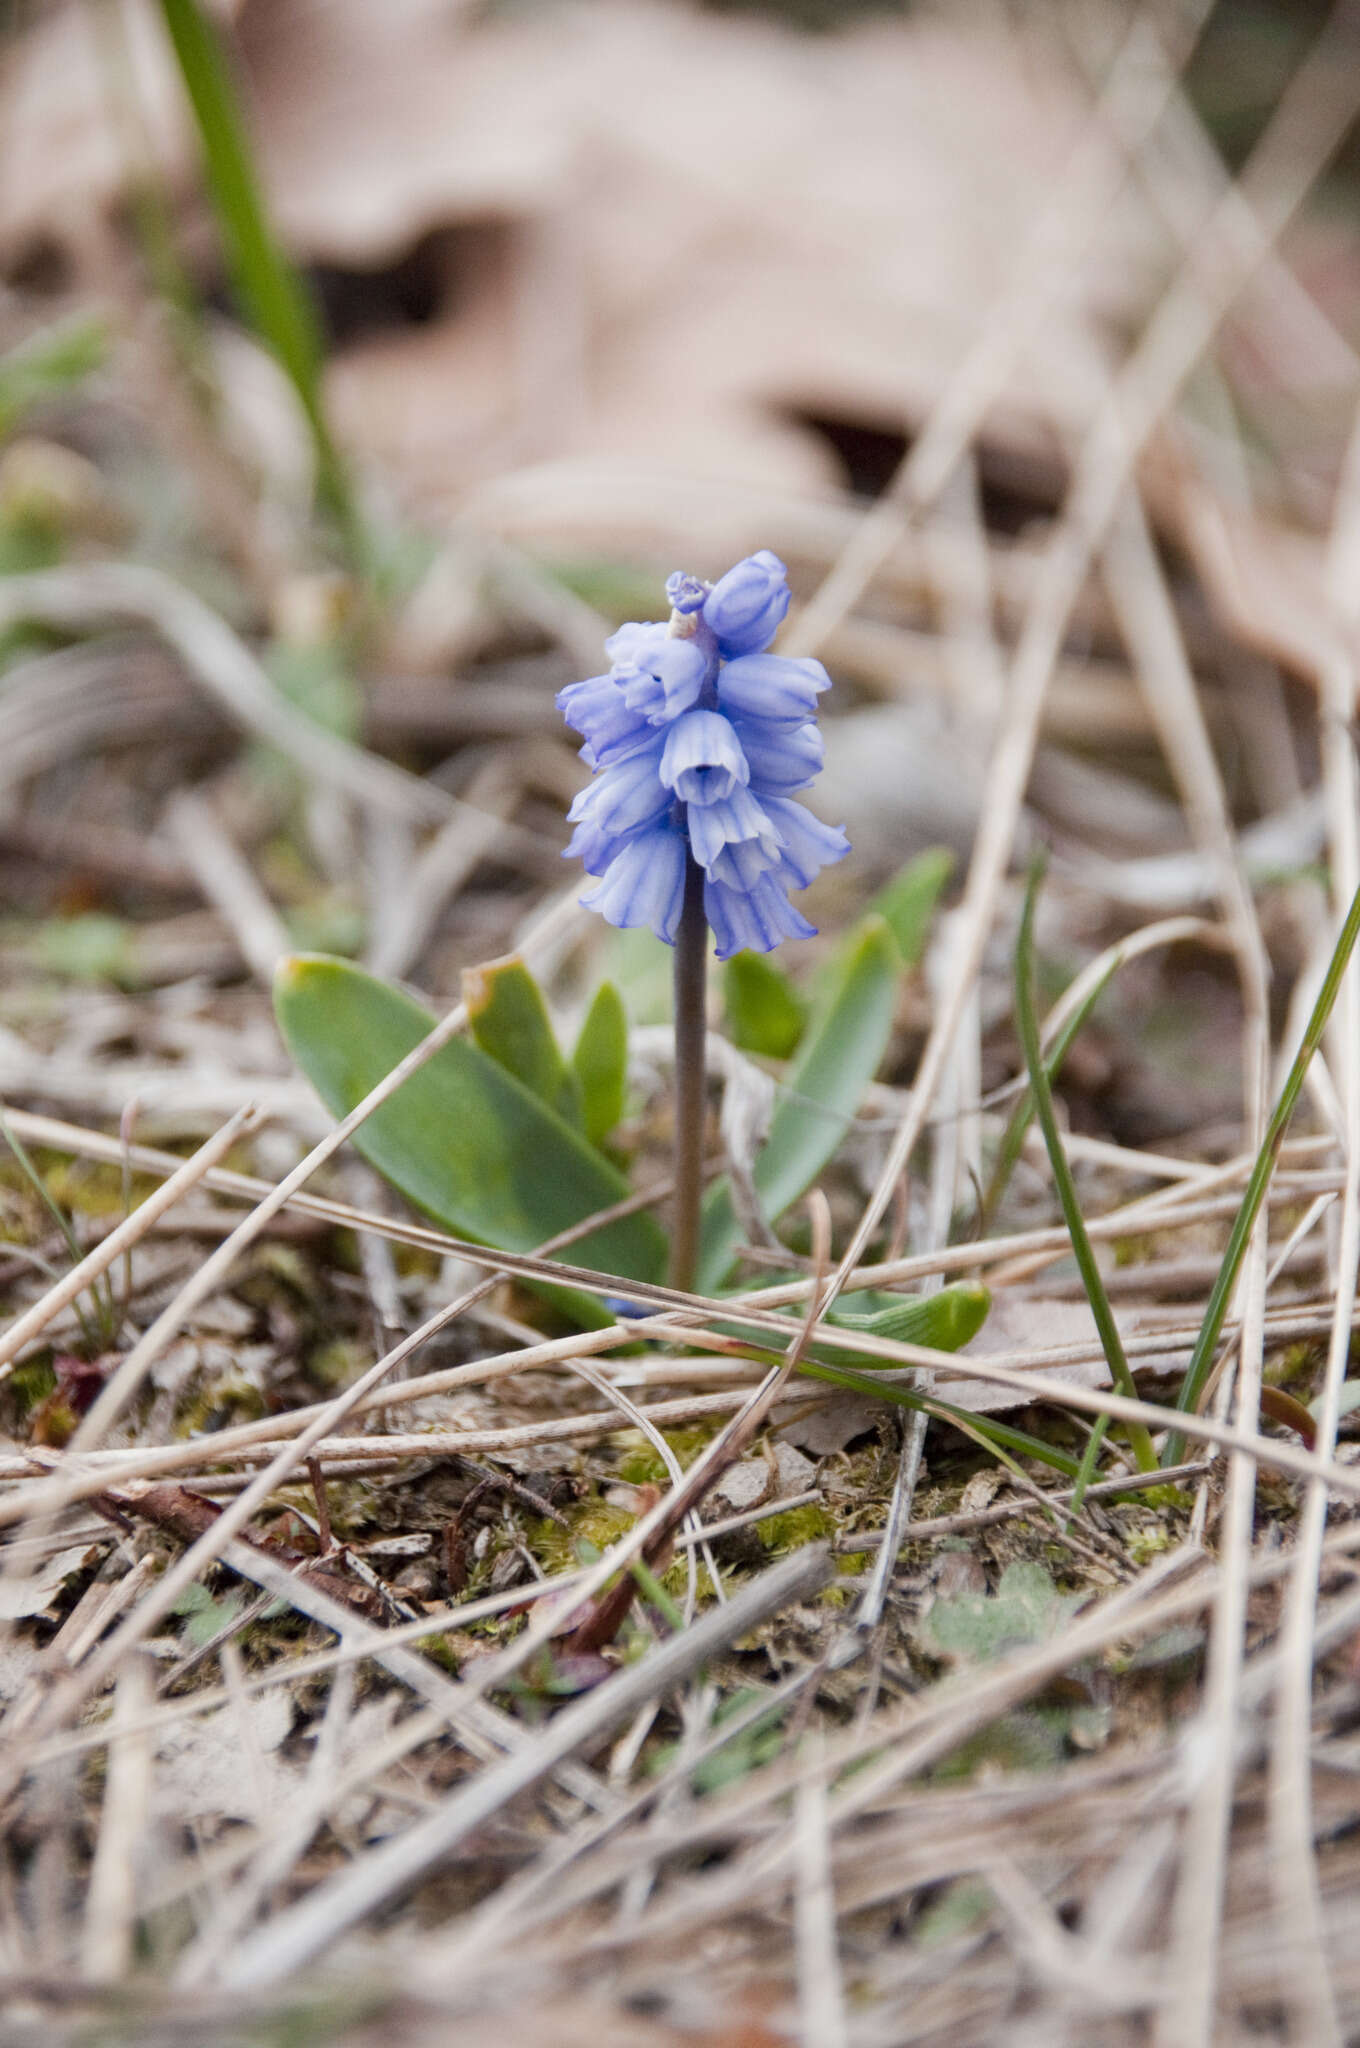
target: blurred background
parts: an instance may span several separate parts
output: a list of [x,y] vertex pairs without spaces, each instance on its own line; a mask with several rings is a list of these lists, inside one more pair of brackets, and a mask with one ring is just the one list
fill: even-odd
[[[1111,1213],[1137,1188],[1213,1184],[1203,1210],[1108,1238],[1107,1279],[1160,1401],[1360,869],[1354,741],[1360,651],[1360,4],[1347,0],[9,0],[0,12],[0,1272],[9,1312],[122,1217],[130,1183],[118,1137],[185,1150],[252,1103],[266,1112],[231,1160],[275,1182],[331,1124],[281,1046],[269,988],[295,948],[340,953],[447,1006],[465,971],[537,936],[531,963],[563,1028],[607,975],[637,1028],[669,1017],[670,957],[576,909],[564,813],[586,777],[553,692],[600,667],[605,636],[659,609],[672,570],[712,577],[760,547],[789,564],[794,604],[779,649],[826,662],[833,679],[815,804],[853,854],[807,893],[822,934],[768,973],[794,1035],[743,1038],[735,971],[716,987],[732,1174],[747,1173],[802,1029],[805,995],[860,914],[916,855],[926,877],[887,1046],[827,1183],[837,1250],[890,1159],[894,1131],[921,1136],[871,1249],[894,1258],[991,1229],[985,1153],[1005,1233],[1057,1222],[1046,1155],[1002,1135],[1022,1074],[1012,982],[1029,853],[1050,854],[1036,929],[1040,1005],[1082,1026],[1061,1063],[1061,1113],[1089,1213]],[[998,1613],[985,1589],[1029,1546],[1045,1594],[1017,1635],[1035,1654],[1093,1590],[1183,1619],[1130,1657],[1126,1608],[1035,1711],[1019,1690],[995,1745],[957,1752],[957,1688],[915,1760],[829,1832],[816,1769],[797,1759],[796,1841],[782,1864],[791,1774],[744,1809],[727,1875],[701,1829],[663,1871],[644,1775],[651,1706],[613,1752],[594,1842],[630,1858],[526,1970],[513,1906],[477,1959],[486,2011],[451,1923],[502,1879],[544,1871],[557,1899],[561,1846],[524,1806],[337,1965],[426,1997],[417,2035],[359,2015],[346,2043],[461,2040],[716,2047],[790,2040],[807,1929],[847,1970],[846,2027],[803,2040],[983,2042],[1322,2041],[1359,2038],[1354,1615],[1337,1594],[1311,1723],[1308,1613],[1267,1584],[1303,1493],[1263,1460],[1258,1495],[1246,1459],[1182,1497],[1006,1534],[978,1448],[933,1428],[914,1508],[920,1437],[841,1399],[792,1480],[823,1520],[785,1525],[788,1548],[834,1534],[841,1563],[869,1573],[857,1539],[897,1506],[931,1532],[880,1603],[853,1673],[831,1653],[849,1611],[802,1606],[707,1667],[674,1729],[679,1793],[719,1695],[811,1672],[805,1704],[733,1774],[851,1721],[867,1757],[932,1713],[943,1637],[921,1652],[936,1595]],[[385,1745],[393,1706],[348,1690],[306,1770],[346,1789],[333,1841],[304,1826],[279,1863],[231,1833],[240,1819],[294,1828],[289,1776],[320,1713],[281,1686],[236,1720],[260,1607],[179,1608],[183,1641],[157,1633],[162,1690],[253,1631],[173,1774],[159,1751],[151,1883],[122,1882],[149,1778],[120,1805],[85,1749],[83,1694],[14,1830],[0,1891],[6,2042],[338,2039],[338,2006],[277,2021],[174,1994],[154,2026],[71,2003],[77,1968],[132,1987],[218,1953],[260,1912],[435,1807],[459,1765]],[[352,1386],[402,1332],[447,1309],[468,1271],[445,1245],[393,1251],[395,1197],[356,1156],[329,1161],[325,1191],[358,1206],[278,1218],[157,1363],[121,1443],[220,1460],[224,1430]],[[412,1603],[492,1584],[517,1616],[543,1574],[515,1516],[543,1505],[554,1573],[566,1550],[558,1499],[587,1500],[595,1555],[665,1484],[664,1464],[599,1448],[618,1432],[611,1409],[586,1450],[557,1426],[605,1383],[570,1384],[557,1360],[486,1386],[451,1382],[405,1415],[389,1475],[336,1499],[340,1540],[405,1559]],[[1326,1450],[1354,1295],[1335,1137],[1360,1095],[1356,1031],[1313,1062],[1273,1225],[1257,1236],[1238,1398],[1246,1427],[1264,1353],[1273,1425]],[[177,1300],[234,1224],[203,1188],[137,1250],[104,1336],[26,1360],[0,1393],[9,1487],[42,1484],[128,1330]],[[0,1675],[47,1708],[125,1600],[158,1597],[152,1553],[89,1524],[9,1608]],[[1104,1385],[1106,1372],[1072,1271],[1029,1242],[988,1268],[998,1290],[983,1346]],[[666,1033],[633,1029],[625,1118],[615,1134],[656,1183],[670,1137]],[[432,1344],[424,1369],[538,1337],[507,1288]],[[687,1392],[733,1362],[618,1356],[624,1385]],[[120,1673],[108,1784],[141,1744],[139,1659]],[[288,1499],[285,1539],[333,1557],[323,1484]],[[666,1916],[692,1873],[732,1886],[713,1923]],[[511,1488],[427,1431],[483,1430]],[[1101,1449],[1052,1406],[1024,1415],[1084,1457]],[[1219,1592],[1158,1604],[1190,1552]],[[1297,1655],[1300,1695],[1271,1725],[1278,1655]],[[1031,1393],[965,1384],[960,1400],[1010,1408]],[[1352,1457],[1360,1409],[1345,1381],[1338,1457]]]
[[[857,858],[827,876],[812,910],[838,919],[924,844],[968,854],[985,801],[993,737],[1077,480],[1108,481],[1110,417],[1122,419],[1140,508],[1250,870],[1305,878],[1321,856],[1316,649],[1300,625],[1320,607],[1360,375],[1360,247],[1353,10],[1247,0],[1153,4],[672,4],[657,0],[74,0],[6,8],[0,111],[0,570],[73,574],[74,585],[10,593],[0,725],[0,824],[9,957],[152,987],[192,970],[229,983],[250,964],[201,834],[166,806],[187,789],[244,858],[257,888],[256,968],[277,937],[349,951],[448,993],[462,965],[507,946],[561,870],[562,810],[583,777],[551,703],[555,687],[598,666],[601,634],[624,616],[652,616],[671,567],[710,575],[760,545],[788,560],[798,605],[783,643],[832,667],[825,815],[850,820]],[[1163,717],[1145,688],[1147,640],[1096,551],[1061,619],[1015,851],[1046,837],[1071,888],[1049,914],[1074,960],[1113,922],[1202,904],[1211,883]],[[1318,935],[1306,898],[1288,886],[1262,908],[1284,968],[1298,968]],[[165,616],[171,586],[237,633],[246,665],[215,667],[201,625]],[[365,765],[381,757],[420,781],[383,797]],[[1141,1139],[1182,1115],[1132,1110],[1121,1134]],[[91,583],[139,568],[170,584]]]

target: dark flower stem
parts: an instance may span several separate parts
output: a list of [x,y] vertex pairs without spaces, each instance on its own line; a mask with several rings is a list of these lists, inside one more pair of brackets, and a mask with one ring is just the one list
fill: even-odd
[[692,1291],[698,1257],[705,1109],[705,990],[708,932],[703,900],[704,872],[691,855],[687,855],[684,902],[674,950],[675,1096],[674,1189],[670,1284],[679,1291]]

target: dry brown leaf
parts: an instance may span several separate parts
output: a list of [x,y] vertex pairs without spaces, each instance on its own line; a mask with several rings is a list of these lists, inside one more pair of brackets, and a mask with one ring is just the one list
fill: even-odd
[[55,1552],[37,1571],[24,1577],[0,1575],[0,1620],[10,1621],[55,1613],[55,1597],[66,1580],[94,1560],[99,1553],[85,1543]]
[[[730,481],[824,491],[842,479],[841,460],[809,418],[893,432],[917,420],[987,313],[1017,237],[1038,209],[1081,121],[1081,101],[1057,66],[1017,68],[1011,36],[958,20],[863,23],[811,43],[753,17],[718,18],[647,0],[587,0],[546,9],[471,10],[434,0],[333,0],[326,7],[239,6],[234,35],[250,80],[252,120],[275,215],[294,254],[319,268],[337,333],[330,388],[340,428],[414,498],[449,505],[476,479],[524,462],[576,455]],[[72,4],[39,21],[0,76],[0,194],[0,269],[20,275],[46,250],[78,279],[89,267],[89,222],[116,223],[127,186],[88,10]],[[174,71],[145,0],[129,13],[133,66],[152,150],[174,192],[190,190],[194,159]],[[1125,322],[1149,282],[1150,237],[1121,223],[1082,277],[1086,311]],[[1046,417],[1064,418],[1073,400],[1058,349],[1036,351],[1000,408],[1020,446],[1053,448]],[[188,248],[207,251],[202,200],[187,200]]]
[[[1079,1343],[1099,1344],[1094,1320],[1085,1301],[1059,1301],[1001,1290],[995,1296],[986,1324],[958,1356],[964,1363],[969,1356],[984,1356]],[[1003,1413],[1024,1405],[1023,1394],[981,1380],[959,1379],[940,1383],[940,1398],[976,1413]],[[1043,1366],[1046,1375],[1085,1387],[1107,1387],[1112,1383],[1103,1356],[1084,1363]]]

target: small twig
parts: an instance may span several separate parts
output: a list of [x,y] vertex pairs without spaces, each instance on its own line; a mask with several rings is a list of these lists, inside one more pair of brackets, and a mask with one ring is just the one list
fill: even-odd
[[129,1725],[142,1719],[151,1701],[150,1677],[146,1655],[139,1650],[121,1665],[115,1695],[107,1777],[99,1833],[90,1875],[81,1948],[81,1968],[86,1979],[111,1983],[123,1979],[131,1964],[139,1895],[137,1858],[149,1810],[153,1750],[144,1732],[134,1732]]
[[[481,1484],[473,1492],[478,1495],[485,1489],[496,1488],[529,1509],[532,1513],[554,1522],[565,1530],[571,1526],[568,1517],[543,1496],[508,1472],[480,1464],[470,1457],[455,1454],[459,1463],[476,1476]],[[464,1512],[474,1496],[470,1494],[463,1504]]]
[[319,1551],[321,1558],[329,1558],[336,1549],[322,1470],[318,1460],[313,1456],[309,1456],[304,1463],[312,1487],[317,1513]]
[[[675,1532],[743,1453],[803,1356],[819,1314],[820,1292],[829,1263],[831,1234],[830,1211],[821,1190],[814,1189],[806,1200],[812,1223],[814,1256],[818,1263],[818,1283],[810,1297],[801,1329],[778,1366],[645,1522],[645,1538],[634,1551],[651,1571],[662,1570],[671,1553]],[[614,1588],[595,1603],[567,1640],[568,1653],[597,1651],[614,1637],[632,1601],[636,1583],[625,1574]]]
[[[94,1496],[95,1509],[118,1522],[129,1516],[152,1524],[183,1544],[191,1545],[210,1533],[224,1510],[186,1487],[135,1483]],[[243,1546],[275,1560],[367,1620],[378,1621],[385,1618],[387,1603],[372,1587],[358,1583],[324,1559],[314,1561],[282,1544],[241,1536],[238,1540]]]
[[[1048,1492],[1035,1489],[1038,1497],[998,1503],[978,1511],[924,1519],[911,1525],[910,1540],[915,1542],[968,1533],[1019,1518],[1037,1510],[1051,1514],[1072,1500],[1075,1487]],[[1194,1462],[1152,1473],[1123,1475],[1096,1483],[1086,1490],[1086,1500],[1123,1496],[1200,1477],[1211,1468],[1207,1463]],[[880,1547],[886,1531],[873,1530],[841,1535],[832,1546],[837,1553],[852,1555]]]
[[593,1747],[648,1699],[667,1692],[772,1613],[819,1590],[831,1573],[825,1548],[808,1545],[741,1588],[726,1606],[709,1609],[686,1632],[664,1639],[641,1662],[627,1667],[555,1716],[531,1746],[486,1768],[462,1784],[425,1818],[400,1835],[363,1854],[242,1944],[222,1974],[225,1982],[238,1991],[279,1982],[314,1959],[363,1918],[405,1888],[497,1814],[583,1748]]
[[[136,1243],[192,1187],[202,1180],[239,1138],[252,1127],[256,1113],[245,1107],[225,1123],[214,1135],[96,1247],[80,1260],[47,1294],[0,1333],[0,1377],[12,1369],[14,1360],[54,1317]],[[98,1402],[86,1418],[90,1439],[101,1425],[94,1422]],[[125,1156],[130,1156],[132,1147],[125,1147]]]

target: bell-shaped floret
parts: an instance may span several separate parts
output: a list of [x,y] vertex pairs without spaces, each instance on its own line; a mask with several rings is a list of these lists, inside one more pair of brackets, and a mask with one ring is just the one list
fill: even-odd
[[579,859],[588,873],[597,876],[603,875],[615,857],[633,835],[628,832],[614,833],[588,817],[577,824],[571,839],[563,850],[562,857]]
[[767,648],[788,610],[790,597],[784,564],[769,550],[762,550],[734,566],[715,583],[703,606],[703,618],[716,637],[720,654],[729,660],[754,653]]
[[628,709],[657,725],[673,720],[697,703],[709,675],[709,655],[696,638],[675,637],[664,624],[620,629],[607,645],[614,656],[613,676]]
[[685,803],[702,806],[722,800],[750,782],[750,769],[731,722],[715,711],[697,710],[684,714],[669,727],[660,766],[661,781]]
[[788,886],[803,888],[808,886],[823,868],[842,859],[849,852],[849,841],[843,829],[830,827],[817,818],[800,803],[786,798],[766,797],[761,806],[778,832],[783,853],[777,867],[778,877]]
[[725,844],[707,870],[710,878],[734,889],[750,889],[766,874],[778,881],[784,883],[783,864],[778,852],[771,854],[766,843],[752,839]]
[[598,910],[609,923],[621,928],[648,927],[667,944],[674,944],[683,905],[686,868],[686,846],[682,832],[669,822],[631,837],[611,861],[600,883],[580,899],[584,906]]
[[694,641],[662,638],[662,644],[649,653],[646,664],[625,664],[613,672],[629,711],[636,711],[655,725],[667,725],[698,702],[710,672],[706,656]]
[[756,796],[787,795],[812,783],[823,766],[823,746],[818,726],[808,721],[794,728],[770,724],[763,719],[743,718],[731,721],[750,769],[750,785]]
[[653,736],[653,729],[646,718],[628,707],[623,691],[612,675],[602,675],[571,684],[557,692],[556,702],[567,724],[584,737],[585,745],[581,753],[591,766],[603,767]]
[[671,791],[661,783],[658,771],[664,742],[659,734],[648,744],[616,761],[577,795],[568,812],[568,821],[576,825],[584,822],[609,833],[622,834],[655,822],[672,805]]
[[763,653],[728,661],[719,671],[718,692],[720,708],[730,716],[755,718],[777,728],[795,729],[816,715],[818,694],[830,687],[830,679],[822,663],[811,659],[794,659]]
[[744,858],[747,872],[765,872],[779,863],[783,850],[781,837],[765,807],[741,787],[726,797],[709,804],[688,806],[687,815],[689,835],[694,858],[711,873],[727,849],[739,846],[750,850]]
[[722,961],[743,950],[769,952],[786,938],[807,938],[815,935],[815,929],[789,902],[781,886],[771,875],[761,876],[750,888],[734,888],[709,877],[704,886],[704,912],[717,941],[717,958]]

